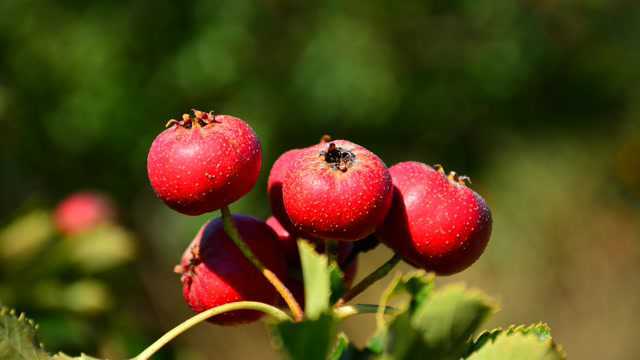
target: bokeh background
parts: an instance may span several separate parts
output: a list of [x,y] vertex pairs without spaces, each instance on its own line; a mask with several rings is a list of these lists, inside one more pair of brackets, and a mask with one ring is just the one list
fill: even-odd
[[[167,209],[153,194],[146,180],[146,156],[149,145],[168,120],[194,107],[246,118],[260,136],[264,148],[263,171],[257,187],[234,206],[231,210],[265,218],[270,214],[264,187],[271,163],[286,149],[314,144],[325,133],[362,144],[380,155],[389,165],[408,159],[440,164],[472,177],[474,189],[485,196],[494,213],[494,234],[485,254],[471,269],[438,282],[464,281],[499,298],[503,309],[487,327],[545,320],[573,359],[635,359],[640,352],[636,326],[640,315],[640,7],[635,1],[577,0],[443,0],[298,2],[293,0],[161,1],[2,0],[0,12],[0,303],[25,311],[40,324],[41,339],[48,349],[120,358],[132,355],[190,314],[181,298],[179,279],[171,270],[200,225],[211,216],[187,217]],[[157,359],[277,359],[263,324],[230,329],[204,325],[178,340]],[[118,224],[81,240],[64,238],[51,227],[50,212],[65,195],[88,188],[110,195],[118,209]],[[361,317],[346,324],[346,332],[360,344],[373,330],[373,318]],[[361,258],[360,277],[390,256],[382,247]],[[360,302],[376,301],[382,283],[361,295]]]

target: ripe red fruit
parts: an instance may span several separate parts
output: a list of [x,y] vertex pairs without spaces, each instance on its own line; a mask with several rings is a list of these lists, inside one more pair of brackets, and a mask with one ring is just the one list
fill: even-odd
[[465,185],[463,178],[456,179],[453,172],[447,177],[442,169],[436,170],[424,164],[416,162],[404,162],[392,166],[389,170],[393,179],[394,191],[393,205],[383,225],[378,232],[382,241],[412,265],[443,275],[451,274],[464,270],[479,258],[486,246],[491,234],[492,219],[490,210],[483,198]]
[[278,226],[281,226],[285,228],[287,232],[294,232],[295,229],[288,216],[285,210],[282,197],[282,184],[291,165],[297,158],[296,156],[300,149],[293,149],[284,153],[274,162],[269,175],[267,186],[267,190],[273,215],[279,223]]
[[114,212],[111,202],[106,196],[91,192],[80,192],[71,195],[62,201],[57,207],[54,213],[54,221],[58,230],[63,234],[68,235],[74,235],[91,229],[102,223],[113,220]]
[[150,148],[147,161],[148,177],[157,196],[173,209],[188,215],[198,215],[219,209],[237,200],[250,191],[257,181],[261,164],[261,145],[255,133],[247,123],[240,119],[229,115],[213,115],[194,110],[195,118],[185,114],[182,121],[170,121],[167,129],[157,136]]
[[266,220],[266,223],[276,234],[285,257],[287,263],[299,262],[299,254],[297,244],[297,238],[291,234],[288,230],[284,228],[280,222],[273,215]]
[[[273,287],[242,253],[224,231],[222,219],[216,219],[203,226],[182,257],[181,264],[177,266],[176,271],[182,274],[183,295],[188,305],[197,313],[219,305],[239,301],[256,301],[274,305],[279,304],[279,295]],[[242,238],[262,263],[282,279],[286,274],[286,264],[275,235],[271,229],[262,221],[246,216],[234,215],[233,219]],[[211,322],[222,325],[230,325],[251,322],[259,319],[263,314],[259,312],[247,310],[238,310],[216,316],[210,319]]]
[[[302,306],[304,303],[304,287],[300,257],[297,245],[297,238],[293,236],[280,224],[276,218],[272,216],[266,222],[276,233],[285,256],[288,268],[288,275],[285,279],[285,283],[296,299]],[[357,272],[357,256],[352,258],[351,254],[354,247],[352,242],[339,242],[337,249],[337,259],[338,265],[343,273],[343,280],[346,288],[350,288]],[[306,239],[316,245],[316,252],[324,253],[325,247],[323,240],[318,240]],[[281,305],[286,305],[282,300]]]
[[327,143],[323,143],[300,150],[296,154],[297,159],[291,164],[283,183],[283,200],[286,211],[297,231],[315,238],[320,238],[353,241],[367,237],[382,222],[390,206],[392,195],[392,184],[390,175],[385,165],[379,157],[363,147],[345,140],[337,140]]

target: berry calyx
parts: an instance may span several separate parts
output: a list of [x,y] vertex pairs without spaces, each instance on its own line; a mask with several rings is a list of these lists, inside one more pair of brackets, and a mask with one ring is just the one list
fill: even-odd
[[296,231],[306,237],[352,241],[364,238],[373,232],[383,220],[389,208],[392,196],[390,175],[382,160],[364,147],[345,140],[336,140],[328,143],[323,143],[299,150],[292,156],[296,158],[289,168],[283,183],[283,202],[286,212]]
[[[242,253],[224,231],[222,219],[216,219],[203,226],[185,252],[180,263],[175,270],[182,275],[183,295],[188,305],[197,313],[223,304],[239,301],[256,301],[274,305],[279,304],[280,297],[275,289]],[[233,220],[241,236],[258,259],[279,277],[284,278],[286,274],[286,264],[274,232],[263,222],[248,216],[234,215]],[[230,325],[257,321],[263,314],[257,311],[239,310],[212,317],[209,321],[222,325]]]
[[90,230],[103,223],[108,222],[113,220],[115,213],[111,201],[104,195],[92,192],[79,192],[69,196],[60,203],[56,208],[54,214],[54,222],[57,228],[62,234],[71,236],[77,234]]
[[402,162],[389,168],[393,181],[394,189],[393,204],[385,221],[378,231],[379,238],[406,261],[414,266],[445,275],[456,273],[465,269],[477,260],[485,249],[491,233],[492,219],[490,210],[483,198],[467,186],[463,177],[458,177],[453,171],[447,176],[441,166],[434,168],[418,162]]
[[175,210],[188,215],[198,215],[219,209],[239,199],[252,189],[258,178],[261,165],[261,144],[254,131],[244,120],[228,115],[216,115],[194,110],[194,117],[184,113],[181,120],[170,120],[167,124],[167,129],[156,137],[149,151],[147,162],[148,176],[152,187],[158,197]]

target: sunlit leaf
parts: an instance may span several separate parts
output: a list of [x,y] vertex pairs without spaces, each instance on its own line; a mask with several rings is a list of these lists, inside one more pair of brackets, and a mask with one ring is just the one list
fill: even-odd
[[445,358],[458,359],[464,352],[466,343],[479,327],[497,308],[493,300],[479,291],[466,289],[463,285],[451,285],[435,292],[417,308],[411,319],[412,327],[422,334],[425,349],[436,358]]
[[526,325],[513,325],[506,329],[498,328],[482,332],[473,342],[469,348],[467,354],[471,353],[482,347],[486,343],[495,340],[499,335],[504,333],[508,334],[521,333],[519,334],[529,335],[529,334],[537,336],[539,340],[544,341],[551,338],[551,331],[548,325],[544,323],[536,323],[538,324]]
[[477,330],[479,326],[495,309],[493,301],[483,294],[460,285],[452,285],[433,292],[433,278],[419,272],[395,279],[383,294],[381,305],[386,304],[394,296],[404,293],[410,296],[406,304],[400,308],[404,310],[386,323],[383,318],[379,318],[379,327],[377,333],[369,342],[368,349],[384,358],[399,359],[412,359],[420,357],[439,359],[459,359],[467,348],[471,337]]
[[326,256],[318,254],[310,244],[304,241],[299,241],[298,243],[305,287],[305,314],[308,319],[317,319],[320,315],[328,310],[331,291],[331,275],[328,266],[328,261]]
[[36,337],[36,326],[32,320],[28,319],[22,314],[16,316],[15,311],[3,307],[0,311],[0,359],[13,360],[40,360],[49,359],[49,355],[44,350]]
[[542,339],[534,333],[530,333],[514,332],[515,333],[502,332],[496,338],[484,343],[482,347],[470,355],[465,359],[472,360],[561,360],[566,359],[566,356],[560,348],[556,346],[551,338]]
[[330,304],[334,304],[344,294],[346,290],[344,282],[344,275],[339,266],[334,262],[329,266],[330,280]]
[[283,349],[289,356],[292,360],[326,360],[335,343],[336,337],[338,320],[331,315],[327,314],[323,314],[313,320],[306,320],[300,323],[286,322],[282,322],[275,325],[275,332],[282,344]]

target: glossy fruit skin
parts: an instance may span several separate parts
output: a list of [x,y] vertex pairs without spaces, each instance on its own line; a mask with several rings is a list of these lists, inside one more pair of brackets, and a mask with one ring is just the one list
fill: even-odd
[[[284,281],[286,285],[300,304],[304,306],[304,287],[300,257],[297,245],[297,238],[291,235],[278,221],[273,215],[267,219],[266,223],[272,228],[277,235],[287,263],[288,272]],[[338,264],[343,273],[343,278],[346,289],[350,288],[356,275],[358,264],[357,256],[350,259],[350,256],[354,248],[353,242],[339,242],[337,249],[337,258]],[[323,240],[318,240],[308,239],[311,243],[315,245],[315,250],[321,254],[325,252],[325,245]],[[280,304],[283,307],[287,305],[282,300]]]
[[115,212],[110,200],[104,195],[92,192],[79,192],[71,195],[62,201],[56,208],[54,212],[54,221],[57,228],[62,234],[70,236],[89,230],[103,223],[113,220]]
[[241,119],[227,115],[214,116],[212,122],[202,126],[185,127],[175,124],[165,130],[157,136],[151,146],[147,160],[148,178],[157,196],[173,209],[187,215],[198,215],[219,209],[239,199],[252,189],[256,182],[260,171],[262,154],[260,142],[252,128]]
[[297,244],[297,238],[293,235],[286,229],[282,225],[275,216],[271,216],[266,220],[266,224],[272,229],[277,236],[278,239],[285,258],[288,264],[298,262],[299,264],[299,254]]
[[[390,206],[392,198],[392,184],[390,175],[383,161],[373,153],[361,146],[345,140],[336,140],[328,143],[323,143],[300,150],[296,155],[297,159],[290,167],[283,183],[283,200],[286,212],[298,232],[309,237],[350,241],[358,240],[370,235],[383,220]],[[339,153],[340,163],[328,163],[326,154],[331,154],[332,148]]]
[[[274,305],[279,304],[279,295],[274,288],[263,276],[244,256],[224,231],[221,219],[216,219],[203,226],[184,254],[178,269],[182,275],[183,297],[192,310],[198,313],[213,307],[236,301],[256,301]],[[259,259],[280,278],[286,276],[286,264],[275,235],[271,229],[263,222],[248,216],[234,215],[233,219],[243,239]],[[213,317],[209,321],[221,325],[232,325],[256,321],[262,317],[263,313],[247,310],[238,310]]]
[[297,155],[300,149],[293,149],[284,153],[276,160],[271,168],[267,184],[267,191],[273,215],[279,223],[278,226],[281,226],[285,228],[288,233],[295,233],[295,227],[291,222],[284,208],[282,188],[284,180],[291,166],[297,158]]
[[393,166],[389,169],[393,179],[394,189],[393,205],[383,225],[378,231],[381,241],[402,256],[404,260],[416,267],[435,272],[440,275],[450,275],[464,270],[477,260],[485,249],[491,235],[492,219],[490,209],[482,197],[461,182],[450,179],[444,174],[424,164],[416,162],[403,162]]

